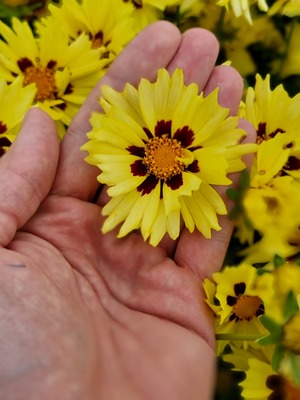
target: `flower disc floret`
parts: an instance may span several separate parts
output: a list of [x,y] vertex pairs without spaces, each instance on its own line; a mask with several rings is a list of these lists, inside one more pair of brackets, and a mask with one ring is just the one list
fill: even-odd
[[35,101],[42,101],[46,100],[55,99],[55,93],[57,90],[55,80],[54,72],[52,69],[33,66],[29,66],[24,72],[24,87],[32,83],[35,83],[37,88],[37,93],[35,97]]
[[156,176],[157,178],[166,180],[172,177],[172,176],[180,174],[184,169],[184,162],[182,162],[180,158],[183,156],[183,149],[178,141],[178,140],[170,138],[166,135],[162,135],[162,137],[156,137],[150,140],[145,149],[145,156],[143,161],[146,166],[149,175],[152,174]]

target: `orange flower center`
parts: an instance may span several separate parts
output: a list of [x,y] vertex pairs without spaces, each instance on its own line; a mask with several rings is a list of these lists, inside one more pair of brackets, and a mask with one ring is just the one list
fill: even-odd
[[237,299],[236,303],[233,307],[233,311],[236,316],[241,320],[249,320],[253,317],[256,316],[259,310],[260,306],[262,302],[260,298],[258,296],[240,295]]
[[25,72],[24,83],[25,86],[30,84],[35,83],[37,88],[37,93],[35,99],[37,101],[43,101],[49,99],[54,99],[55,97],[56,86],[55,83],[54,71],[52,69],[33,66],[29,66],[31,67],[26,68]]
[[179,159],[183,157],[183,149],[180,143],[175,139],[170,139],[167,135],[163,135],[160,137],[156,137],[151,139],[147,145],[145,151],[145,156],[143,160],[144,163],[147,167],[148,173],[155,175],[159,179],[163,179],[165,180],[171,178],[171,177],[180,173],[184,170],[184,162]]

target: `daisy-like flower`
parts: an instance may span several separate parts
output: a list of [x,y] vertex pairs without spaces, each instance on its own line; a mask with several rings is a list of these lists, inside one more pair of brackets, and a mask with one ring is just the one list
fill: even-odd
[[31,105],[36,93],[35,85],[30,85],[23,88],[23,81],[21,77],[18,77],[12,84],[8,85],[4,80],[0,80],[0,156],[2,156],[8,149],[10,145],[14,140],[19,130],[21,123],[26,112]]
[[106,114],[94,114],[91,122],[94,128],[88,135],[90,141],[82,147],[90,153],[86,161],[99,167],[101,173],[98,178],[100,182],[109,185],[108,193],[112,198],[102,211],[107,217],[102,228],[107,233],[123,221],[118,237],[123,237],[133,230],[139,228],[145,240],[149,238],[152,245],[157,245],[166,232],[173,239],[178,238],[180,231],[180,216],[190,232],[196,228],[207,238],[211,238],[211,229],[220,230],[216,214],[226,214],[226,208],[223,201],[212,185],[227,185],[232,183],[226,174],[245,168],[241,158],[242,153],[254,151],[253,145],[238,145],[245,132],[237,128],[237,117],[228,117],[228,110],[218,105],[216,90],[204,99],[203,94],[198,95],[198,88],[196,84],[184,86],[183,71],[178,68],[171,77],[166,70],[160,69],[156,83],[151,84],[148,80],[142,79],[137,89],[128,84],[121,94],[108,87],[104,88],[102,104]]
[[[249,52],[249,48],[258,43],[262,44],[266,52],[274,54],[277,54],[285,49],[286,43],[274,22],[267,14],[261,14],[260,16],[256,16],[250,29],[248,24],[245,24],[244,19],[235,17],[232,10],[228,10],[225,14],[223,28],[223,33],[220,37],[221,42],[227,57],[232,63],[232,66],[239,71],[242,76],[246,76],[255,73],[257,69],[257,64]],[[270,63],[269,66],[274,69],[274,65]]]
[[216,334],[219,339],[223,338],[233,344],[236,340],[246,348],[248,345],[248,340],[253,340],[266,335],[267,331],[257,317],[271,311],[274,298],[273,281],[272,274],[257,275],[257,269],[247,263],[243,263],[237,266],[225,267],[221,272],[217,272],[212,275],[212,281],[206,278],[204,282],[204,289],[206,293],[206,302],[213,310],[219,326],[216,326]]
[[90,43],[87,36],[83,34],[70,45],[68,33],[60,26],[59,21],[52,20],[39,38],[35,37],[28,23],[14,18],[12,22],[12,28],[0,21],[0,33],[2,37],[0,41],[0,69],[1,77],[12,83],[17,76],[22,76],[24,86],[35,83],[37,90],[34,103],[44,110],[56,121],[60,122],[60,134],[64,134],[64,125],[68,125],[89,93],[103,73],[103,63],[100,59],[100,49],[91,49]]
[[[249,0],[220,0],[216,3],[222,6],[228,7],[230,6],[236,16],[237,17],[244,16],[250,24],[252,21],[250,10],[250,4]],[[255,2],[251,2],[251,4],[256,3],[261,11],[267,11],[268,9],[268,5],[266,1],[264,0],[255,0]]]
[[[270,180],[264,186],[257,188],[249,188],[245,194],[243,200],[243,212],[251,222],[251,229],[247,228],[248,236],[243,238],[251,245],[241,252],[241,255],[247,256],[247,262],[253,263],[262,262],[268,262],[273,259],[275,254],[279,254],[283,257],[287,257],[297,253],[300,249],[296,235],[300,224],[300,217],[298,213],[300,198],[300,183],[287,176],[281,176]],[[252,245],[254,241],[254,231],[258,232],[261,237],[260,241]],[[240,229],[243,229],[243,221],[239,220],[237,224],[237,232],[240,236]]]
[[172,6],[178,4],[178,0],[121,0],[125,3],[130,5],[133,9],[133,15],[135,22],[137,30],[139,31],[141,30],[151,23],[163,18],[163,12],[167,6]]
[[275,291],[279,298],[282,303],[285,301],[286,297],[290,291],[293,291],[296,297],[300,295],[300,265],[294,262],[290,261],[286,261],[281,265],[275,268],[272,273],[274,277],[274,285]]
[[244,400],[268,400],[279,399],[298,400],[300,397],[300,389],[284,371],[274,371],[271,366],[271,361],[273,354],[274,346],[266,346],[259,348],[250,348],[246,350],[234,347],[233,346],[231,354],[224,356],[225,360],[233,364],[235,370],[244,371],[246,375],[245,379],[239,384],[242,388],[242,395]]
[[83,32],[87,34],[89,38],[91,47],[100,49],[100,56],[104,66],[108,66],[120,52],[137,33],[134,27],[134,20],[132,17],[132,8],[124,4],[122,0],[84,0],[80,2],[76,0],[65,0],[59,5],[53,4],[49,4],[48,8],[50,15],[46,18],[42,18],[37,25],[37,29],[40,33],[46,27],[51,19],[59,20],[61,25],[67,30],[72,41],[77,39]]
[[285,348],[289,350],[295,354],[300,355],[300,312],[299,312],[294,315],[284,324],[283,329],[283,344]]
[[[270,79],[269,75],[264,80],[257,74],[255,88],[249,88],[246,95],[245,106],[240,113],[256,127],[258,148],[250,175],[250,185],[243,198],[242,203],[243,215],[238,220],[236,234],[242,242],[246,241],[251,245],[243,251],[241,255],[247,255],[247,262],[253,263],[258,262],[269,262],[278,251],[284,258],[293,254],[300,250],[297,240],[299,221],[297,209],[300,199],[300,188],[299,184],[300,172],[300,146],[298,130],[300,125],[300,116],[298,111],[300,104],[300,95],[290,98],[281,84],[273,90],[270,89]],[[254,238],[254,231],[258,231],[263,238],[252,246]],[[248,222],[250,221],[251,229]]]
[[280,13],[289,17],[293,17],[298,16],[300,15],[300,5],[299,0],[278,0],[274,2],[274,4],[270,7],[269,11],[269,15],[273,15],[276,13],[280,12]]

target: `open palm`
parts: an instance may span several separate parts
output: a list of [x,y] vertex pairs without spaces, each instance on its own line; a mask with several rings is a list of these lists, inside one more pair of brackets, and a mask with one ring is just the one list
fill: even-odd
[[[231,224],[224,216],[221,220],[223,230],[213,234],[212,240],[205,240],[197,231],[192,234],[183,230],[178,241],[171,241],[166,237],[156,249],[144,242],[138,231],[118,240],[114,231],[103,236],[100,231],[101,207],[106,201],[105,188],[100,192],[96,178],[98,171],[83,161],[85,155],[79,148],[86,140],[90,113],[98,108],[99,85],[91,94],[71,125],[62,143],[58,144],[54,123],[41,110],[33,109],[27,115],[18,139],[0,162],[0,271],[0,398],[4,400],[38,399],[123,400],[146,399],[187,400],[212,398],[215,367],[213,320],[203,301],[202,280],[221,267],[232,229]],[[219,99],[221,104],[236,112],[242,93],[242,80],[231,67],[214,67],[218,52],[218,44],[212,34],[201,29],[192,29],[181,35],[177,28],[166,22],[158,22],[145,29],[119,56],[100,83],[122,90],[126,81],[136,85],[142,76],[154,81],[158,69],[165,66],[172,72],[177,66],[185,69],[186,83],[195,82],[207,93],[220,85]]]

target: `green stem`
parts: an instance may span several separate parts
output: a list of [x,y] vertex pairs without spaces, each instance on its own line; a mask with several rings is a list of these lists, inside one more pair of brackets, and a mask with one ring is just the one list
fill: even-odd
[[234,333],[236,334],[230,333],[218,333],[220,334],[216,334],[216,340],[221,340],[240,341],[254,341],[261,338],[262,336],[263,335],[255,334],[246,334]]

